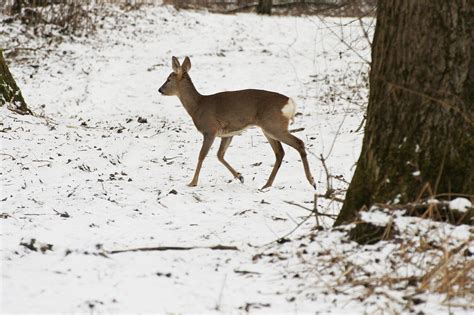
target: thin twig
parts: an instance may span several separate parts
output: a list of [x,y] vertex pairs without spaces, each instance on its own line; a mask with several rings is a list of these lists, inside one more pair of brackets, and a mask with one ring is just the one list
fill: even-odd
[[327,214],[328,213],[323,213],[316,211],[313,209],[311,209],[299,204],[292,201],[284,201],[285,203],[296,206],[309,211],[313,213],[316,212],[317,215],[324,216],[334,219],[338,216],[337,215]]
[[355,131],[356,133],[360,131],[361,130],[363,126],[365,121],[366,121],[367,116],[365,115],[364,115],[362,120],[360,124],[356,130]]
[[290,133],[294,133],[302,131],[306,130],[305,129],[303,126],[302,128],[290,129],[289,131]]
[[13,160],[17,160],[16,159],[13,155],[5,153],[0,153],[0,155],[8,156],[9,157]]
[[[350,50],[356,54],[359,58],[365,62],[365,63],[370,64],[370,62],[359,53],[356,49],[352,47],[352,45],[348,43],[333,30],[332,29],[324,20],[322,17],[318,16],[318,18],[327,28],[334,36]],[[310,21],[312,21],[311,18]]]
[[229,250],[238,251],[239,249],[235,246],[220,245],[217,245],[213,246],[191,246],[187,247],[175,246],[163,246],[151,247],[133,248],[129,249],[117,250],[108,251],[107,254],[114,254],[127,252],[131,252],[144,251],[144,252],[151,251],[166,251],[171,250],[178,251],[189,250],[200,249],[223,250]]
[[472,125],[474,124],[474,119],[473,117],[469,117],[466,113],[464,113],[456,106],[450,102],[441,99],[427,94],[422,92],[418,91],[412,89],[396,83],[388,81],[383,78],[379,78],[376,78],[384,82],[388,85],[413,94],[418,96],[432,101],[435,103],[439,104],[445,108],[450,109],[457,113],[468,123]]
[[284,235],[275,240],[272,241],[257,247],[265,247],[272,244],[280,241],[286,238],[294,232],[302,225],[307,221],[313,216],[313,212],[311,210],[311,213],[307,216],[290,231]]
[[219,294],[218,300],[215,307],[215,310],[218,311],[220,310],[221,301],[222,299],[223,293],[225,286],[227,278],[227,272],[224,277],[223,283]]

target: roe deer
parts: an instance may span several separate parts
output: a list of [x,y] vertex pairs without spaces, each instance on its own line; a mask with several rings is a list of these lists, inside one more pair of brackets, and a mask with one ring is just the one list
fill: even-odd
[[281,142],[285,143],[298,151],[301,157],[306,177],[310,184],[316,189],[316,185],[311,174],[303,141],[288,132],[288,124],[294,117],[297,108],[291,98],[278,93],[262,90],[251,89],[225,92],[209,95],[201,95],[195,88],[189,75],[191,64],[190,60],[187,56],[181,65],[176,57],[172,57],[172,67],[173,71],[168,77],[165,83],[159,88],[159,92],[164,95],[176,95],[192,119],[197,129],[202,133],[204,138],[193,179],[188,185],[196,187],[203,161],[217,136],[222,138],[217,155],[219,160],[232,174],[236,178],[243,182],[243,177],[224,159],[224,155],[234,135],[238,135],[249,126],[256,126],[260,127],[275,153],[276,160],[271,173],[263,189],[271,186],[280,167],[284,156],[284,152]]

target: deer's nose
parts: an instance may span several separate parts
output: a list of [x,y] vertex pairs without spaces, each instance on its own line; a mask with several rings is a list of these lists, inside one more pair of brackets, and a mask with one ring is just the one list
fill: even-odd
[[161,86],[158,91],[162,94],[163,94],[163,92],[161,88]]

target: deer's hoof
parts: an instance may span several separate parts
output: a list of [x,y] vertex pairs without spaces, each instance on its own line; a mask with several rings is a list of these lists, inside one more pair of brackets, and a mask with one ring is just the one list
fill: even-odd
[[312,185],[315,191],[317,189],[316,182],[313,182]]
[[189,187],[196,187],[197,185],[197,183],[194,183],[192,182],[186,185]]
[[267,184],[269,183],[266,184],[260,189],[261,191],[271,187],[271,184]]
[[239,179],[242,184],[244,183],[244,177],[240,174],[238,174],[237,179]]

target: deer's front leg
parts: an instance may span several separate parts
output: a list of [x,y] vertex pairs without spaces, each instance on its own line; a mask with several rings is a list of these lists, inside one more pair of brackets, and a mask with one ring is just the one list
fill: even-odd
[[192,180],[188,185],[188,186],[193,187],[197,186],[199,176],[202,165],[202,164],[210,149],[215,139],[216,135],[214,134],[204,134],[203,144],[202,145],[199,156],[198,161],[194,175],[193,179]]

